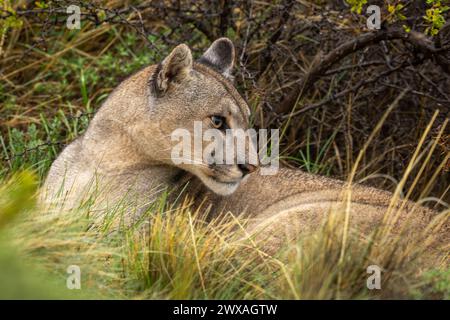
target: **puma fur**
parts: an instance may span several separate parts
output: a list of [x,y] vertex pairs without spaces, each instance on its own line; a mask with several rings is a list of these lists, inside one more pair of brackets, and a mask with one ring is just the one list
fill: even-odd
[[[197,205],[209,209],[212,216],[229,211],[249,217],[254,221],[247,228],[251,232],[263,227],[274,251],[286,241],[285,234],[300,234],[316,228],[324,216],[333,208],[341,205],[346,184],[340,181],[295,170],[281,168],[275,176],[263,176],[259,174],[259,169],[250,165],[214,165],[196,162],[175,165],[171,158],[172,143],[170,136],[175,129],[183,128],[193,132],[193,121],[201,121],[205,130],[212,127],[211,116],[220,116],[231,129],[241,128],[245,130],[249,127],[250,109],[234,87],[230,79],[236,52],[231,41],[224,37],[215,41],[197,62],[193,61],[190,49],[184,44],[179,45],[159,64],[146,67],[121,83],[111,94],[98,111],[84,134],[66,147],[52,165],[43,187],[42,200],[47,203],[61,202],[64,208],[73,208],[95,193],[94,206],[99,212],[124,199],[137,209],[129,214],[132,221],[166,190],[183,190],[194,198]],[[381,190],[353,184],[351,189],[350,206],[350,223],[368,233],[381,221],[386,210],[390,205],[392,194]],[[438,213],[408,201],[401,212],[401,219],[411,218],[413,229],[421,230],[427,226],[437,217]],[[445,244],[448,243],[448,213],[447,218],[441,229]]]

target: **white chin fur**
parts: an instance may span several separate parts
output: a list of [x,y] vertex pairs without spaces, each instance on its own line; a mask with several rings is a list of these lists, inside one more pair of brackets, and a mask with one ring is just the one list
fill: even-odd
[[213,179],[208,177],[200,176],[201,181],[207,186],[210,190],[219,195],[225,196],[230,195],[236,191],[236,190],[239,186],[240,182],[232,183],[223,183],[216,181]]

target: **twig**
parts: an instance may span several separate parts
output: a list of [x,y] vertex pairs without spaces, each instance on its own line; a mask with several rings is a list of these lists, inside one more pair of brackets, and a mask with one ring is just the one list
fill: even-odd
[[334,64],[350,54],[368,46],[387,40],[394,40],[399,39],[411,44],[416,48],[424,52],[431,54],[437,54],[443,52],[448,51],[450,47],[436,48],[431,41],[421,34],[413,31],[409,33],[397,28],[381,30],[377,32],[372,32],[364,34],[339,46],[324,56],[319,52],[315,58],[309,71],[298,85],[294,87],[290,93],[279,105],[277,109],[277,113],[285,113],[292,109],[296,103],[318,78],[322,75]]

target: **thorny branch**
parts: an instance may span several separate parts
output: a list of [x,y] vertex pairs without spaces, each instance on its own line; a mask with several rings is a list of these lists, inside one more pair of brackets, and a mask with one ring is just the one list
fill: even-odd
[[[429,57],[450,51],[450,45],[440,48],[436,48],[433,43],[422,34],[414,31],[408,33],[396,28],[367,33],[360,36],[355,39],[342,44],[324,56],[320,52],[314,59],[311,67],[307,73],[302,79],[291,91],[283,101],[278,106],[277,113],[285,113],[292,109],[302,96],[314,83],[314,82],[335,64],[350,54],[362,49],[368,46],[376,44],[382,41],[391,40],[402,40],[410,44],[424,54],[429,56]],[[312,108],[302,108],[303,112]],[[445,61],[446,65],[450,65],[450,61]],[[348,90],[342,94],[344,94],[354,90]],[[355,86],[358,88],[363,84]],[[372,81],[366,82],[371,83]]]

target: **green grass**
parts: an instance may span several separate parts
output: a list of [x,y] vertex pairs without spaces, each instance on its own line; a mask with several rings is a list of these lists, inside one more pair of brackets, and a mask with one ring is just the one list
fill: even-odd
[[[53,160],[65,144],[73,140],[85,130],[92,115],[116,85],[122,80],[142,67],[160,61],[167,50],[164,45],[159,45],[160,54],[149,50],[134,33],[118,31],[115,26],[108,26],[99,31],[95,30],[80,30],[73,33],[66,32],[50,34],[55,40],[46,52],[29,47],[31,58],[43,60],[43,63],[32,67],[24,66],[28,78],[21,86],[6,82],[0,86],[1,113],[3,118],[0,139],[0,155],[1,159],[0,176],[28,166],[36,169],[40,177],[44,176]],[[66,50],[74,42],[84,43],[87,41],[100,41],[104,45],[97,49],[102,52],[99,56],[78,50]]]

